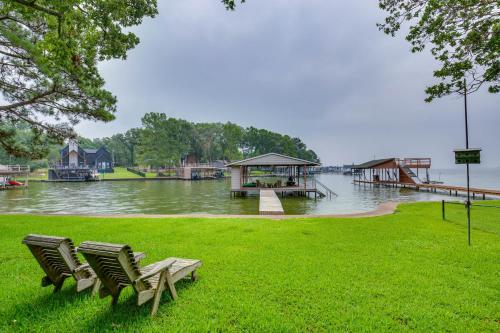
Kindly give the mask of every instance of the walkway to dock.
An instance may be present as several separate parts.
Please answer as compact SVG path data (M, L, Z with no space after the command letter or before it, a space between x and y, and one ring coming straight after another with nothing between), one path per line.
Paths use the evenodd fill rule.
M260 189L259 214L262 215L284 215L284 210L280 201L274 190L275 189Z
M412 188L418 190L422 190L426 189L430 192L436 192L441 191L446 193L450 195L466 194L468 189L466 187L441 184L411 184L398 182L388 181L382 181L376 182L360 180L354 180L354 184L360 184L379 185L391 187L401 187ZM500 190L476 188L471 187L470 190L471 195L475 198L476 195L482 196L485 200L486 195L495 196L500 196Z

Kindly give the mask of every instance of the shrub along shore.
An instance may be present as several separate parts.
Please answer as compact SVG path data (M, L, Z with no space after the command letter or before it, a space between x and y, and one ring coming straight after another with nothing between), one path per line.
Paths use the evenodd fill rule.
M498 331L500 307L500 209L473 207L472 247L467 246L467 231L465 225L465 210L456 204L447 208L447 220L442 221L439 203L401 204L393 214L360 219L350 218L302 218L282 220L247 218L208 219L191 217L161 219L157 218L120 218L64 216L0 215L0 282L0 331L98 331L115 330L148 332L181 331L361 331L412 330L421 332L440 331ZM109 300L92 297L87 291L76 295L73 281L67 280L60 294L52 294L51 288L40 288L42 271L21 240L28 233L69 236L78 244L85 240L91 240L130 244L134 250L148 253L143 265L172 256L202 259L198 283L183 282L178 285L179 300L173 302L165 292L156 317L149 317L150 303L137 308L132 290L126 289L113 310Z

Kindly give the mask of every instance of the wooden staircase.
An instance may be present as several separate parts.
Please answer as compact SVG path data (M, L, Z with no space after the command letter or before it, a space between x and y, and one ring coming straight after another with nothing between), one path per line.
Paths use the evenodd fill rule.
M411 169L411 168L404 164L399 166L399 178L400 182L405 183L407 183L417 185L423 184L423 183L420 179Z

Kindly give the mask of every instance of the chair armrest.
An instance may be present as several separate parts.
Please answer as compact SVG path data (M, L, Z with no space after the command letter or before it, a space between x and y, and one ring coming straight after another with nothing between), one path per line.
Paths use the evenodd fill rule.
M133 252L134 257L137 262L138 262L146 257L146 254L143 252Z
M73 273L76 273L83 270L90 268L90 265L88 263L84 263L73 270Z
M163 271L164 271L171 267L176 261L175 259L168 259L163 261L152 264L143 268L143 270L147 270L148 267L153 266L154 266L152 269L143 274L137 279L133 282L135 283L152 277Z

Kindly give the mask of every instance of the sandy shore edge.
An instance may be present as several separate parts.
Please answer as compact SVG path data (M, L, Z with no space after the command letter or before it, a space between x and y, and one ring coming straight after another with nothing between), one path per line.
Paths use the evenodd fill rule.
M366 212L346 214L314 214L292 215L249 215L227 214L88 214L44 213L0 213L0 215L9 215L13 216L18 215L49 216L85 217L104 218L242 218L277 219L279 220L284 219L317 218L359 218L380 216L393 214L400 202L386 202L379 205L375 210Z

